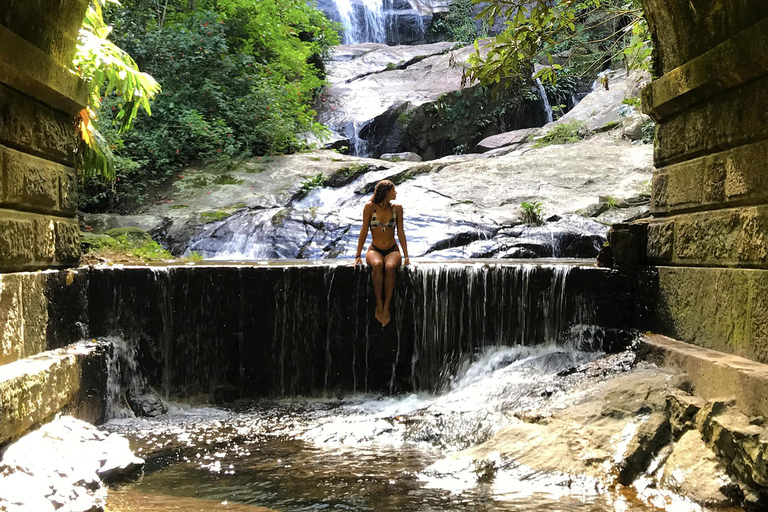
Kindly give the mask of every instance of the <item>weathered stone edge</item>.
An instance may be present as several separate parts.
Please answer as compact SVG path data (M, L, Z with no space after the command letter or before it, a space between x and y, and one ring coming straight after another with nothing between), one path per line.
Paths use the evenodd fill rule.
M647 242L646 253L650 264L669 264L694 266L768 268L768 205L762 205L685 214L650 221L647 226Z
M17 35L0 24L0 48L4 48L0 55L0 80L10 86L61 112L74 116L87 104L87 88L85 82L76 76L46 53Z
M768 161L768 140L755 143L698 158L659 169L654 171L651 211L655 216L675 212L680 213L691 210L713 209L734 206L768 203L768 176L763 165Z
M80 254L80 240L79 227L76 219L21 212L0 208L0 271L28 270L76 264Z
M768 19L763 19L703 54L669 72L646 87L642 93L644 111L658 122L677 114L706 99L764 75L768 69ZM743 51L746 47L752 51Z
M645 358L655 362L660 365L678 368L688 374L697 395L707 400L734 398L739 409L751 416L768 416L768 365L756 362L737 356L681 342L668 337L655 334L647 334L642 336L640 349Z
M89 396L102 384L104 365L104 349L97 343L80 344L34 356L0 367L0 446L19 437L32 427L47 422L58 412L64 410L87 421L96 421L103 417L104 396Z
M41 158L11 149L0 145L0 207L10 207L17 210L39 213L48 213L61 216L74 216L77 206L77 186L75 169Z
M768 74L749 82L711 98L707 102L699 103L657 125L654 149L654 163L658 168L768 139L768 121L764 115L768 107L768 99L765 94L768 83Z

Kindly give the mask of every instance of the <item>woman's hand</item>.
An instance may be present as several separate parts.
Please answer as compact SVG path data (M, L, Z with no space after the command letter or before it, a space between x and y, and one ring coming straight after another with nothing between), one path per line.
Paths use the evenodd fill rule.
M410 265L410 261L409 257L405 257L403 264L406 265Z
M355 259L354 266L357 267L358 265L362 265L362 261L361 256L357 256Z

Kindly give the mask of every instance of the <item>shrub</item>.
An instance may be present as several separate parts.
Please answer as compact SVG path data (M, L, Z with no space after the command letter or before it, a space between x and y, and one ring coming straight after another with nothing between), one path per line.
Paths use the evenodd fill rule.
M293 152L304 147L294 134L303 131L323 132L323 128L314 121L313 95L324 83L323 58L339 38L334 27L316 7L299 0L199 0L192 11L186 1L169 1L166 10L157 11L150 3L139 0L125 0L125 8L112 9L108 14L115 29L115 42L132 55L141 68L154 76L164 88L152 103L152 117L138 114L132 131L121 135L113 123L121 108L121 97L112 95L104 99L98 124L116 157L116 180L111 184L92 177L84 181L81 208L87 211L119 210L130 211L140 205L183 166L200 160L231 159L243 156Z
M582 132L583 122L579 121L572 121L572 122L556 124L551 130L534 144L534 147L539 148L550 145L575 143L584 138Z
M543 203L539 201L533 202L522 202L520 206L524 223L529 224L539 225L543 224Z

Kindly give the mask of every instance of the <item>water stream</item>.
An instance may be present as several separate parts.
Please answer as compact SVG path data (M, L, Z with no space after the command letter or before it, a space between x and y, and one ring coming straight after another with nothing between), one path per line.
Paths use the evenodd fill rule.
M538 95L542 104L542 109L546 116L546 123L550 123L554 120L553 116L553 112L545 89L540 79L537 78L535 81L536 86Z
M582 392L608 377L604 370L598 379L578 372L563 376L569 369L591 365L603 354L552 344L536 347L488 347L462 362L456 373L444 375L440 393L408 394L394 397L354 394L338 399L263 400L213 408L176 408L172 413L153 419L115 419L104 427L129 437L135 449L148 461L142 479L110 490L110 501L114 511L170 511L184 503L187 510L274 510L293 512L312 510L383 511L514 511L555 510L568 512L613 510L632 511L658 510L639 499L631 488L606 488L591 479L577 480L566 475L540 473L514 465L485 476L485 468L451 460L451 454L484 441L514 421L515 412L557 410L575 401ZM618 354L609 364L602 363L608 374L626 371L624 364L630 354ZM696 510L682 502L669 510Z

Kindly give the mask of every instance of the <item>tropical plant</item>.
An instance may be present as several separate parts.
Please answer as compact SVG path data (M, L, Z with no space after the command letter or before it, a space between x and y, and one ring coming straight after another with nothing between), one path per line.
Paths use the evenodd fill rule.
M543 224L543 203L539 201L535 201L533 202L522 202L520 206L523 222L527 224L539 225Z
M316 123L312 107L315 95L324 83L323 59L332 45L338 43L338 35L333 24L315 7L302 0L121 0L125 8L110 8L105 14L114 28L114 42L131 55L144 71L152 74L164 87L152 102L152 116L137 115L131 132L121 132L115 122L121 108L121 98L112 94L104 100L98 125L115 156L115 183L107 184L97 179L86 179L81 196L81 208L87 211L131 211L141 206L186 166L214 160L227 166L244 157L300 151L306 146L296 135L301 132L323 133L323 127Z
M554 125L549 132L534 143L534 147L539 148L550 145L575 143L584 138L583 132L584 122L577 120L569 122L564 122Z
M651 45L649 31L638 0L491 0L478 16L486 18L491 25L498 18L507 19L507 28L482 47L475 40L475 52L469 59L471 66L465 74L465 82L477 80L485 84L501 84L510 77L527 78L532 74L534 61L544 64L533 76L552 83L564 69L570 69L580 76L594 76L596 72L615 61L622 60L628 68L650 68ZM555 62L555 54L564 51L569 54L564 64Z
M113 117L118 133L122 133L129 129L139 110L143 109L151 115L150 100L160 91L160 87L153 77L140 71L132 57L108 39L113 28L104 22L103 9L108 3L120 5L117 0L92 0L85 14L83 25L79 33L77 51L73 63L74 71L88 83L88 106L80 112L78 126L80 135L86 146L83 169L86 175L91 176L100 175L111 180L115 179L114 157L108 142L96 127L100 109L103 100L113 94L117 97L117 110Z

